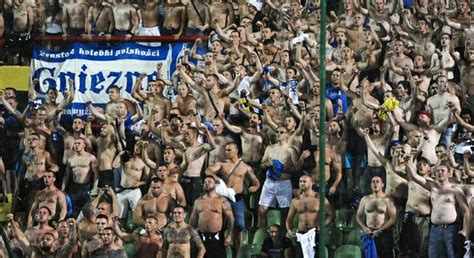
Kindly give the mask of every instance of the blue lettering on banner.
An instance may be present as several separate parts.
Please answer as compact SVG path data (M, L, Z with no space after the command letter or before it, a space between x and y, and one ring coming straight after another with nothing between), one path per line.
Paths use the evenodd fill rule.
M38 95L45 95L48 88L57 88L61 93L69 89L68 80L73 79L76 93L73 103L63 112L61 119L70 119L75 116L87 116L90 112L84 102L92 100L95 105L105 105L109 101L108 90L111 86L116 85L121 89L121 94L125 97L132 92L134 84L142 72L147 74L143 87L148 81L160 78L167 79L171 78L175 70L178 58L182 56L187 44L183 43L163 44L159 47L151 47L129 42L115 44L111 46L103 44L77 42L72 44L66 50L58 51L44 49L38 46L34 48L31 70L32 78L39 80L39 84L35 89ZM156 70L156 65L159 61L163 63L163 72L159 75Z

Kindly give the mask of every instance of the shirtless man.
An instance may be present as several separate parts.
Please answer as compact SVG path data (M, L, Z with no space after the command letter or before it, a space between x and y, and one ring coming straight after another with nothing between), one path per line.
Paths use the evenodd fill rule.
M315 234L314 257L320 257L317 255L319 243L319 215L320 201L318 193L312 190L313 185L313 181L311 177L306 175L302 175L299 180L299 185L300 193L292 199L288 216L285 221L286 230L290 236L294 238L299 234L303 237L307 237L312 234ZM327 225L334 219L334 212L329 201L325 198L325 205L327 213L325 223ZM301 245L303 243L298 242L295 252L295 257L303 257L303 249L307 249L309 247ZM298 221L297 234L292 227L294 216L298 216Z
M29 59L32 55L24 53L29 51L22 51L22 49L27 48L31 48L31 33L34 27L35 21L33 8L26 1L22 0L14 0L12 4L10 1L13 21L10 22L13 26L13 29L11 37L7 42L7 46L11 52L8 59L10 64L19 64L28 65L29 63L28 57ZM15 60L15 56L18 53L20 60ZM8 1L5 1L5 7L9 8L8 7Z
M206 253L204 257L209 258L227 258L225 246L229 246L232 242L232 237L234 226L234 215L233 215L230 202L224 197L220 196L216 193L216 188L217 182L215 176L207 176L204 180L204 190L205 194L194 203L192 212L190 216L190 226L197 229L206 249ZM225 223L228 229L224 232Z
M448 92L448 81L447 77L443 76L439 76L437 80L438 87L437 94L434 95L428 98L426 104L428 109L432 115L432 121L434 125L437 125L445 119L451 115L450 106L451 106L457 110L457 113L459 113L461 109L459 100L457 96L452 94ZM444 136L440 142L444 143L447 147L451 141L451 136L453 132L452 127L448 127L448 129L444 131L442 136Z
M145 218L150 215L156 217L158 221L157 227L160 229L164 227L167 223L167 219L170 212L175 203L174 199L168 194L162 193L162 189L163 183L160 179L156 178L151 183L149 192L142 197L138 202L136 207L134 211L133 218L134 223L140 226L145 226Z
M234 12L232 4L228 2L219 0L213 0L212 2L211 0L209 7L211 15L211 20L213 25L215 20L217 20L217 25L221 28L225 28L233 23L234 23Z
M421 151L423 152L423 156L428 159L433 164L437 164L437 159L435 151L436 146L440 140L441 134L445 129L449 122L451 117L449 115L442 118L443 120L437 124L431 125L431 116L430 112L423 111L418 113L417 125L412 124L406 122L402 119L394 112L394 117L404 130L409 132L414 130L418 130L424 135L423 140L424 140L421 145Z
M186 83L182 82L178 84L178 95L176 99L172 102L172 108L176 108L179 110L179 114L182 115L186 115L190 113L190 112L195 113L197 113L198 109L197 108L197 101L196 99L190 92L189 86Z
M100 258L104 257L117 258L127 258L128 256L122 246L116 243L116 234L113 228L111 227L107 227L103 229L104 230L100 233L101 239L103 244L102 247L96 250L92 253L90 257L93 258Z
M201 184L202 182L200 175L202 168L205 164L206 157L209 152L214 149L214 145L208 143L200 144L197 139L199 134L198 129L194 128L189 128L186 132L184 136L184 141L187 147L184 154L188 161L188 165L186 171L182 174L180 183L183 187L185 193L186 199L188 206L192 205L199 196L202 188Z
M86 145L85 150L89 152L92 151L92 146L90 140L91 139L86 138L85 133L84 135L83 130L85 127L85 122L79 117L77 117L73 119L72 126L72 133L66 131L65 129L61 128L63 132L64 143L63 164L67 164L68 159L74 154L74 152L73 148L75 139L79 138L83 138L85 141Z
M177 0L165 0L164 4L165 12L165 16L163 20L163 27L162 31L163 35L167 35L172 36L177 40L184 32L185 27L186 15L185 6L181 2Z
M188 224L184 222L185 212L184 207L178 206L173 209L172 213L173 217L173 221L163 230L163 248L162 257L177 258L191 258L191 241L193 241L195 246L197 249L197 258L203 258L206 251L205 247L201 240L197 231Z
M221 118L216 117L212 122L214 131L214 134L211 134L215 143L215 149L210 152L209 154L208 165L212 165L216 163L217 162L221 162L225 161L226 157L225 152L225 147L228 143L233 142L233 139L228 135L223 133L225 128L223 124L223 122Z
M114 35L120 35L125 36L125 40L130 40L132 36L138 31L139 21L136 9L134 7L128 0L120 0L115 2L114 1L112 8L115 21L115 28Z
M217 115L224 112L225 106L229 99L229 94L237 88L240 76L236 76L233 83L231 85L221 89L219 85L219 79L215 74L207 75L205 80L196 80L196 82L190 77L185 73L183 69L179 69L179 74L190 87L194 89L203 96L204 102L204 119L208 121L212 121Z
M392 199L383 192L384 184L381 177L376 176L372 178L371 183L372 193L363 197L360 202L356 215L356 219L359 225L362 227L364 234L374 237L377 250L377 254L383 257L391 258L395 257L394 250L394 243L392 227L396 222L397 218L397 211Z
M86 20L88 16L88 8L87 4L79 0L71 0L70 2L64 5L62 13L62 26L63 32L62 36L64 40L69 36L79 36L85 34Z
M37 192L34 202L28 215L27 227L30 228L33 226L33 216L36 211L38 207L47 207L52 212L51 217L54 218L58 217L57 222L65 219L67 211L66 199L64 193L57 188L54 183L56 178L54 173L50 171L46 171L43 177L45 188L42 190ZM59 215L57 215L57 211L59 211Z
M429 218L431 213L430 192L414 181L410 179L408 182L408 199L406 204L404 218L400 235L400 239L399 243L401 252L401 257L426 257L428 249L428 238L430 222ZM429 161L425 158L422 157L418 159L417 166L417 173L428 181L432 180L430 176L431 169Z
M153 121L160 121L164 118L168 116L171 108L171 103L168 99L163 96L163 92L165 85L163 80L157 80L149 81L149 91L148 93L142 90L141 87L142 82L146 75L147 74L141 74L134 86L132 96L138 95L144 102L148 108L148 115L152 115L154 109L156 109L158 116L153 118ZM162 63L158 63L157 66L158 75L160 74Z
M291 171L297 163L297 159L291 149L291 145L287 142L288 138L288 132L286 127L278 127L278 143L267 146L264 153L261 163L262 171L266 171L266 179L262 188L262 191L259 202L258 219L258 228L266 227L266 215L269 207L275 207L277 201L283 215L281 217L284 222L286 219L292 196L291 175Z
M211 26L211 16L209 8L207 2L201 0L199 1L195 1L187 0L182 2L186 7L186 15L187 19L186 34L187 36L200 35L204 35L205 30Z
M97 138L93 136L90 120L86 126L86 135L88 135L90 141L97 146L97 155L99 164L98 168L99 174L99 178L98 187L114 186L114 177L112 169L112 163L115 156L117 150L115 144L115 132L114 127L110 124L103 124L101 127L99 136Z
M121 212L119 217L121 220L126 219L129 207L133 212L138 202L142 196L140 188L145 186L148 184L150 176L150 169L141 158L141 156L143 149L142 140L135 143L133 155L129 155L126 151L121 151L114 160L112 165L116 169L122 166L121 180L120 185L120 190L117 197L120 204Z
M134 257L149 258L153 258L160 257L163 243L162 235L158 231L158 219L150 215L146 217L145 222L144 228L146 232L145 234L131 233L126 233L121 230L117 219L114 220L114 227L118 237L119 237L126 242L132 242L135 247L135 252Z
M169 173L168 167L164 165L160 165L157 169L155 174L154 175L163 181L162 192L171 195L178 205L186 207L186 201L183 188L181 186L178 182L171 179L170 179L168 175Z
M105 36L106 40L110 40L115 28L115 21L113 11L109 6L103 6L102 4L103 0L94 0L93 5L89 8L86 22L85 27L85 31L88 39L92 39L92 35L99 36Z
M109 220L108 216L102 214L98 214L95 220L95 234L88 238L82 243L81 254L82 257L89 257L93 252L97 250L103 246L103 241L102 243L101 235L104 229L109 226L111 220Z
M74 141L74 146L73 148L75 153L68 159L67 168L62 184L62 190L68 193L73 204L73 216L76 217L84 205L90 200L89 193L92 183L92 192L97 192L97 189L99 180L99 176L97 168L98 166L98 162L95 156L85 151L85 142L84 138L79 138Z
M363 136L369 149L373 152L377 159L381 162L385 169L386 173L386 193L385 195L389 196L395 200L399 209L403 209L405 206L408 189L408 182L406 178L406 173L404 167L405 160L404 159L404 155L403 146L399 144L391 147L391 153L392 159L390 160L384 157L384 154L377 149L368 135L367 130L363 131L359 128L359 133ZM371 184L374 183L372 178Z
M16 199L15 197L14 207L24 207L25 211L29 212L33 203L37 191L41 190L43 185L43 177L45 172L48 171L57 172L59 168L53 161L50 153L39 148L39 135L35 133L30 133L28 137L28 150L23 154L22 159L23 163L26 168L24 174L21 171L19 185L17 188ZM19 206L17 202L21 202L23 206Z
M385 60L385 61L384 65L388 67L389 67L390 71L389 72L389 81L393 82L396 84L404 79L403 77L393 72L392 69L391 63L393 62L397 67L401 67L402 69L407 68L413 70L414 66L413 61L411 58L404 54L405 48L405 42L399 39L395 41L394 46L394 55L389 54L389 58Z
M261 118L258 113L251 113L248 122L248 126L244 128L232 124L222 117L221 116L221 120L223 124L227 129L236 134L240 135L241 142L242 148L242 154L241 159L252 167L254 174L258 174L258 171L260 171L260 162L262 158L264 150L263 138L260 129L262 123Z
M232 210L236 219L235 226L237 233L237 246L234 246L235 256L237 256L243 243L243 230L245 229L244 210L245 210L244 191L248 191L248 193L254 193L259 189L260 184L251 167L240 159L237 143L232 142L225 145L225 152L226 160L223 162L217 162L206 169L206 174L211 175L216 175L222 179L226 186L233 189L235 193L235 202L230 202ZM244 181L247 176L251 184L248 189L244 189Z
M176 164L176 152L174 148L167 146L164 151L163 156L163 160L166 167L168 168L169 174L168 178L172 181L177 182L179 182L179 178L182 172L184 172L185 168L181 165Z
M470 230L469 226L470 218L470 211L464 194L461 188L454 184L450 183L449 172L450 168L443 164L439 165L435 168L435 181L428 180L422 176L417 174L414 166L413 161L409 161L407 165L408 172L415 182L419 184L431 193L431 203L432 207L431 216L431 225L429 237L428 257L458 257L460 254L455 254L454 245L460 245L454 241L458 239L457 235L465 240L469 235Z
M137 35L142 36L160 36L159 23L160 14L159 13L159 8L162 3L160 0L146 0L140 9L141 13L141 25L137 31ZM144 43L147 45L156 47L162 45L159 43Z
M31 244L33 246L38 246L41 240L43 235L46 233L53 233L57 238L57 233L55 229L53 227L49 226L49 222L51 219L51 211L45 206L41 206L43 207L39 207L39 209L35 211L38 224L37 225L30 228L25 231L25 234L28 240Z

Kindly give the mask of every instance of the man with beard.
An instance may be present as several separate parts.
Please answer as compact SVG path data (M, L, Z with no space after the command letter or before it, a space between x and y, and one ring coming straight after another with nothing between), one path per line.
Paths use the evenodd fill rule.
M114 226L117 236L126 242L132 242L135 246L135 253L134 257L146 258L159 257L161 250L163 242L162 236L158 231L158 220L151 215L146 217L145 222L144 228L146 232L145 234L131 233L126 233L121 230L117 219L114 217Z
M205 258L227 258L225 246L231 245L232 239L232 235L234 227L234 217L231 206L228 200L216 193L216 186L217 182L215 177L208 175L204 180L204 188L205 194L194 202L193 210L190 216L190 225L199 230L199 234L207 251L206 250ZM227 233L224 232L225 223L227 223Z
M175 204L174 199L168 194L162 192L163 182L159 178L155 178L150 185L149 192L140 199L134 211L133 218L134 223L140 226L145 226L145 218L149 216L153 216L157 218L158 221L157 226L159 230L167 224L167 219L172 208Z
M103 229L103 230L100 234L103 245L102 247L92 253L90 257L93 258L128 258L128 256L123 248L118 245L115 240L116 240L116 234L113 228L111 227L107 227Z

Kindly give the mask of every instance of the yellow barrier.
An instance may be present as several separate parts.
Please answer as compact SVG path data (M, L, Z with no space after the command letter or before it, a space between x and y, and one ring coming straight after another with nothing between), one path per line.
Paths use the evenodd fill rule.
M30 66L0 66L0 89L4 89L7 87L12 87L19 91L28 91L29 84L30 78Z

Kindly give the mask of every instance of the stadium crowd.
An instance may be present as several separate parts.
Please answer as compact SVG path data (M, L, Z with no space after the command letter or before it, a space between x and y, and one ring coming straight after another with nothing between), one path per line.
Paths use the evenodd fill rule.
M470 244L474 237L474 224L471 219L474 207L472 120L474 107L474 32L470 2L466 0L342 0L340 8L329 11L327 27L320 28L319 1L273 0L206 1L202 0L89 1L81 0L4 0L0 15L0 35L6 39L2 54L8 64L29 64L34 35L82 36L85 40L121 34L128 41L135 35L208 36L206 40L197 39L181 60L171 78L158 78L142 88L145 73L134 83L132 98L124 99L121 84L108 89L109 101L104 108L88 101L89 115L64 122L60 114L74 101L75 89L72 79L64 93L50 87L44 101L39 105L33 90L39 82L33 77L27 103L21 103L14 87L1 91L0 144L1 203L12 206L11 214L3 214L9 241L1 241L0 257L7 256L5 244L9 244L18 257L248 257L318 257L320 180L327 181L326 223L331 232L327 247L330 257L363 251L366 257L470 257ZM320 107L319 49L322 43L326 45L326 104ZM325 152L326 179L319 178L319 154ZM326 130L326 150L317 148L321 130ZM320 112L326 113L327 128L318 128ZM320 29L326 30L327 42L319 42ZM198 48L207 48L207 53L198 55ZM162 62L155 69L161 75ZM63 101L57 101L58 94L63 94Z

